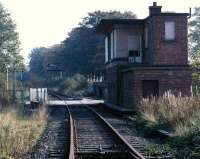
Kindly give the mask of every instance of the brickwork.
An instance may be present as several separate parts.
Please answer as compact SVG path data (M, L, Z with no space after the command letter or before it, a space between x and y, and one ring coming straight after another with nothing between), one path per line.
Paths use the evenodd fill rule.
M106 71L106 79L107 93L108 91L106 99L107 101L116 105L117 105L117 68L115 67L111 67L113 68L107 68Z
M188 61L187 50L187 17L185 16L153 16L152 19L153 24L153 28L151 31L154 37L153 38L153 51L153 64L160 65L187 65ZM175 22L175 40L173 41L166 41L165 38L165 21L171 21Z
M115 56L106 67L107 101L115 105L137 109L138 103L144 95L149 96L152 92L161 96L167 91L171 91L175 95L182 93L182 95L190 95L191 75L191 71L188 65L187 30L187 13L161 13L161 7L155 3L150 8L150 15L146 19L140 20L118 20L102 21L97 29L105 35L109 34L112 29L117 29L116 34L118 37L117 41L123 41L118 43L117 43ZM138 26L140 29L141 39L141 45L142 59L141 63L136 63L132 64L128 63L128 60L123 60L129 58L128 47L128 35L135 35L136 29ZM165 39L165 22L174 22L175 28L175 39L170 41ZM170 31L173 31L172 27L168 34L173 36L173 32L170 34ZM143 82L147 90L143 89Z
M158 80L159 82L159 95L162 96L165 92L170 90L173 94L177 95L181 92L183 96L186 95L190 95L191 76L191 72L189 68L179 68L181 69L174 68L158 69L160 68L148 69L142 68L144 69L136 69L125 72L124 73L124 77L126 77L124 81L124 106L126 107L130 107L134 108L136 106L143 96L142 83L143 80Z

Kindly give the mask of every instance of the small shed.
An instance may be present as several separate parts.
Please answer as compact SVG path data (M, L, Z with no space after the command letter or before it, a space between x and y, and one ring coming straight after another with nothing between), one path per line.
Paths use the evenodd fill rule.
M63 77L63 70L55 64L48 64L46 67L46 78L51 81L57 81L62 79Z

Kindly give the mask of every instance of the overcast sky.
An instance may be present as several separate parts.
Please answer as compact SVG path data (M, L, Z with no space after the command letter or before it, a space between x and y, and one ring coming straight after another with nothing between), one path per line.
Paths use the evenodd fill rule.
M96 10L101 10L105 11L114 10L125 11L127 10L132 11L140 18L145 18L148 14L148 6L152 4L154 0L0 0L9 11L10 11L13 18L17 24L17 31L18 29L22 49L21 53L27 62L28 55L32 48L42 46L49 46L58 43L66 38L68 33L74 27L76 27L83 17L87 16L87 12L92 12ZM158 4L163 6L163 10L167 11L185 12L189 12L189 7L200 6L200 0L157 0Z

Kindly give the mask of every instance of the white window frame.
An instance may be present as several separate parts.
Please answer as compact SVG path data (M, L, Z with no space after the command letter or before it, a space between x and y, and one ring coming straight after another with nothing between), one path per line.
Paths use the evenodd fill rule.
M175 22L173 21L165 21L165 40L175 40Z
M114 33L115 32L111 32L110 37L111 35L111 47L110 45L111 49L111 60L115 59L114 58L114 46L113 48L114 44L114 35L113 37Z
M105 40L105 61L107 64L108 60L108 37L106 35Z

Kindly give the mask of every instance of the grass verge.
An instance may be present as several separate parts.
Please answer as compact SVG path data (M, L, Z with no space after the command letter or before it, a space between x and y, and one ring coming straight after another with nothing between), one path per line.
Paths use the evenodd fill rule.
M13 159L22 158L22 156L26 154L35 144L37 140L41 135L46 124L47 118L47 114L45 108L41 108L36 112L28 117L24 115L20 109L8 109L1 112L0 113L0 159L8 159L6 158Z
M164 146L173 153L176 158L184 159L195 158L200 158L200 97L189 97L175 96L169 92L158 98L150 98L142 100L139 108L138 121L137 119L138 125L138 130L143 132L143 134L149 136L150 134L154 134L157 129L163 129L171 133L175 137L169 138L171 139L165 141ZM149 148L153 151L157 151L159 148Z

